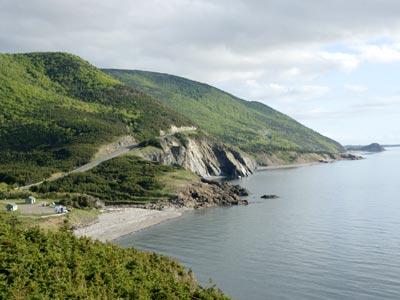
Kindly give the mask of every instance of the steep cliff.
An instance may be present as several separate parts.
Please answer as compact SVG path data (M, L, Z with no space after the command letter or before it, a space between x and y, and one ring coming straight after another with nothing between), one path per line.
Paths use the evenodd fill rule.
M255 162L238 151L229 148L205 136L195 134L184 134L180 133L173 136L168 136L160 140L161 148L149 147L142 149L138 149L136 154L146 159L158 162L162 164L175 165L179 165L186 169L191 171L203 177L220 176L232 177L245 176L251 175L256 166Z

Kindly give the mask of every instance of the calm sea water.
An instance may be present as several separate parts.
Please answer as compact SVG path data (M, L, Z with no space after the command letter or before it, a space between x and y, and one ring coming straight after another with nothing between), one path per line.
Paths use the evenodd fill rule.
M253 193L247 198L253 203L246 207L214 208L187 213L183 217L172 220L120 239L116 243L126 247L131 246L168 255L176 258L186 266L191 267L201 283L208 284L209 278L213 278L213 282L234 299L400 299L400 148L393 148L383 153L368 155L365 161L344 161L335 163L288 169L261 171L239 182ZM264 194L278 194L280 199L263 200L259 198Z

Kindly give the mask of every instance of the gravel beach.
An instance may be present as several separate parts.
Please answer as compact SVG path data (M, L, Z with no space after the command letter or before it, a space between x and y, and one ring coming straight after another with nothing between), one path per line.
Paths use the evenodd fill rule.
M75 235L80 236L84 236L99 240L103 242L111 241L117 238L157 224L167 220L181 216L182 212L173 210L169 211L164 211L135 208L119 208L117 209L111 209L106 212L99 215L97 222L86 227L80 228L74 231Z

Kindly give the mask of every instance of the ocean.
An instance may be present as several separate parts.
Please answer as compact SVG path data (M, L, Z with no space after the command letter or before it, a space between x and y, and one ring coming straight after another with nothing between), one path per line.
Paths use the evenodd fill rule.
M249 177L235 182L240 184L252 193L247 198L252 204L245 206L212 208L185 213L182 217L165 222L134 234L125 236L115 241L119 245L153 251L176 258L188 268L192 269L201 284L215 284L234 299L294 299L298 300L305 299L400 299L400 148L389 148L384 152L365 156L366 160L354 161L345 161L286 169L260 171ZM277 194L279 199L260 199L263 194Z

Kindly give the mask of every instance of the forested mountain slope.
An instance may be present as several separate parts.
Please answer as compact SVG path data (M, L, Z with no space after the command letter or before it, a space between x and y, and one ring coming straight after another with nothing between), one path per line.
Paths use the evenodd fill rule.
M31 53L29 54L0 54L0 180L9 184L23 184L41 180L55 172L66 171L89 161L100 145L111 141L120 136L133 135L139 142L159 135L160 130L166 130L172 126L192 125L190 121L141 91L127 86L100 71L89 63L74 55L63 53Z
M306 127L289 117L261 103L245 101L211 86L172 75L142 71L104 69L103 71L117 79L152 95L165 103L173 109L189 118L198 126L226 143L237 147L250 154L271 153L278 151L294 151L302 153L312 152L317 153L322 152L337 153L343 151L342 145Z

